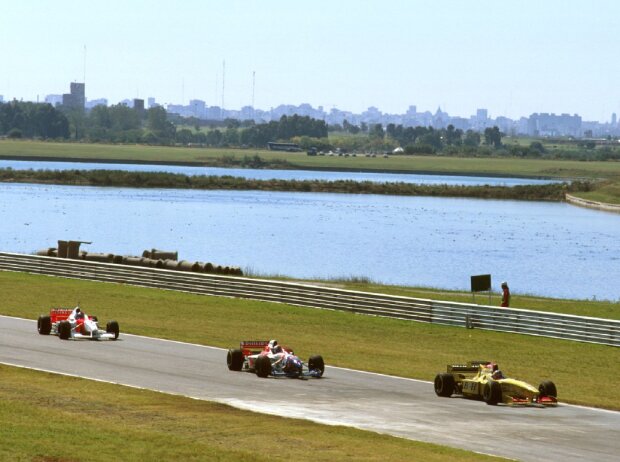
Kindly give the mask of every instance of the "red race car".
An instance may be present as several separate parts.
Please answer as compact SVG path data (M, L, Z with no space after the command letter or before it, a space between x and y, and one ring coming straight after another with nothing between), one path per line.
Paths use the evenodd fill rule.
M57 308L50 308L50 315L42 315L38 317L37 328L40 335L58 335L60 339L64 340L69 339L90 339L95 340L102 339L117 340L120 331L118 322L114 321L109 321L106 326L105 330L99 328L97 317L85 314L78 305L75 309Z

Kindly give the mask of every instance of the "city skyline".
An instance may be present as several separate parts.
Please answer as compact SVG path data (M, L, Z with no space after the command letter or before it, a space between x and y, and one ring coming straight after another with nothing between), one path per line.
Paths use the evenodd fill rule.
M209 105L238 110L245 106L266 109L288 104L338 109L358 113L375 106L384 113L403 114L412 105L434 112L438 107L456 116L468 117L479 108L488 108L489 116L516 119L535 113L578 114L585 120L609 122L612 114L620 112L620 91L616 82L620 65L614 58L615 18L620 17L620 4L601 0L587 4L575 1L506 1L499 7L489 0L469 4L446 0L431 3L414 1L313 3L311 8L295 6L283 1L262 2L184 2L183 7L170 11L152 9L147 1L122 2L115 0L91 3L87 9L76 0L52 2L29 0L5 7L0 40L4 64L0 77L0 94L6 100L43 101L45 95L66 93L68 82L85 82L87 100L107 98L111 104L127 99L155 97L159 103L187 105L190 100L203 100Z

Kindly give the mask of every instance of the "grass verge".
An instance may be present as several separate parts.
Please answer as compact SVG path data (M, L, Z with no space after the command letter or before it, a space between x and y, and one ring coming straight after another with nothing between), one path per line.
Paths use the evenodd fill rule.
M2 272L0 276L0 314L34 319L53 305L73 305L79 300L86 312L98 315L99 319L118 319L124 332L229 348L244 339L277 338L293 347L302 358L320 352L328 364L418 379L430 380L449 363L478 359L496 360L508 375L536 384L545 379L551 379L557 384L560 401L620 410L616 383L620 353L620 348L530 336L442 326L256 301L204 296L168 291L16 273ZM192 319L191 323L175 323L175 319Z
M239 410L225 405L143 390L0 365L0 418L3 423L0 427L0 460L67 461L108 461L113 460L136 461L154 460L213 461L258 461L281 460L314 461L352 460L360 461L461 460L466 461L498 459L465 451L378 434L341 426L326 426L307 421L266 415Z

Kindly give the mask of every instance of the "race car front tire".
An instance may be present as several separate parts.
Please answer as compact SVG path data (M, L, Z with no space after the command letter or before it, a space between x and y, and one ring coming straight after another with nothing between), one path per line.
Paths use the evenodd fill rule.
M489 405L497 405L502 399L502 391L500 383L496 381L490 380L485 384L483 391L483 398L485 402Z
M42 315L38 317L37 325L37 329L40 335L48 335L50 334L52 325L51 324L51 320L50 316Z
M443 373L441 374L437 374L434 381L434 386L435 392L437 396L444 397L449 397L453 394L455 385L455 381L453 375L448 373Z
M107 323L106 328L106 332L114 335L113 340L115 340L118 338L120 331L119 325L117 321L112 320Z
M229 370L234 371L241 371L243 364L243 352L239 349L229 349L227 355L227 365Z
M71 336L71 325L69 321L60 321L58 325L58 334L60 339L62 340L66 340L70 338Z
M308 368L310 371L315 370L321 371L318 377L322 377L323 374L325 369L324 361L321 355L314 355L309 358L308 364Z
M557 398L557 390L555 384L551 381L543 381L539 386L539 391L541 396L547 396Z
M265 355L261 355L256 358L254 365L255 365L255 371L257 376L262 378L266 378L271 374L272 370L271 359Z

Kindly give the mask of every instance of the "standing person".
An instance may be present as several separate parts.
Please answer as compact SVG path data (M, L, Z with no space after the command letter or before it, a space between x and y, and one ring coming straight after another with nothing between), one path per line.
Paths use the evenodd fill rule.
M508 285L506 281L503 281L501 284L502 290L502 294L501 307L509 307L510 303L510 291Z

